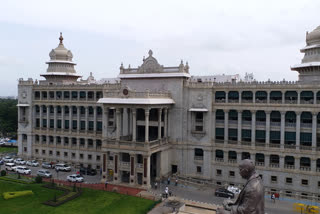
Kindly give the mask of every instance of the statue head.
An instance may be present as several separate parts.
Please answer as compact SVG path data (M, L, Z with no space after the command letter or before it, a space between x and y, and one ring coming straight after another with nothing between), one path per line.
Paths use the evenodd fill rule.
M239 165L239 174L240 174L242 178L246 179L250 178L253 173L255 173L255 166L252 160L249 159L245 159L241 161Z

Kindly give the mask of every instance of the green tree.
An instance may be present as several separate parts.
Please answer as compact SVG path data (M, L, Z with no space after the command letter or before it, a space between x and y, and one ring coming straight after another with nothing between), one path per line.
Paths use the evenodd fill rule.
M18 117L17 100L15 99L0 99L0 133L4 136L16 137L17 130L18 126Z

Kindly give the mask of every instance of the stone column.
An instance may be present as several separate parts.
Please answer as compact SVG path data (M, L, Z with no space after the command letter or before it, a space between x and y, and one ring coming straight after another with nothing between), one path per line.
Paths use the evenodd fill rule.
M317 166L317 162L316 164L317 160L318 159L310 158L310 162L311 172L316 172Z
M86 118L85 125L86 123L85 127L85 131L88 132L89 128L89 121L88 117L89 113L88 106L85 106L85 120Z
M297 91L297 96L298 94L297 100L297 104L300 104L301 95L300 97L301 91Z
M270 167L270 155L269 154L265 154L265 167Z
M318 114L317 112L313 112L312 115L312 150L316 151L317 143L317 114Z
M50 106L47 106L47 129L51 128L50 127Z
M226 93L226 100L225 100L227 104L228 102L228 97L229 91L224 92Z
M160 107L158 110L158 138L160 141L161 137L161 120L162 110Z
M64 122L65 118L65 106L62 106L61 111L61 129L64 130L65 128L65 120Z
M120 122L121 124L120 118L121 120L120 115L121 117L120 113L121 115L121 110L120 108L116 108L116 140L120 140L121 126Z
M253 103L256 103L256 97L255 99L256 95L256 91L251 92L253 93Z
M270 91L267 91L267 104L270 104Z
M252 115L251 132L251 139L252 145L255 145L255 136L256 132L255 134L256 130L256 111L254 110L251 111Z
M134 185L136 183L135 180L135 155L134 153L130 153L130 185Z
M242 101L242 91L241 90L237 93L239 93L239 102L241 105Z
M266 142L265 142L267 146L269 145L270 141L270 117L271 111L265 111L266 115Z
M213 109L212 114L212 138L213 142L215 142L216 132L216 111L217 110Z
M168 129L168 108L165 108L164 111L164 137L167 138L168 137L168 133L166 132L168 132L167 127Z
M127 117L127 122L126 120L127 128L127 135L131 135L131 129L132 121L131 123L132 118L131 120L130 108L128 108L126 109Z
M295 169L298 170L300 169L300 157L298 157L294 156L295 164Z
M147 188L151 188L150 179L150 156L144 156L143 159L143 185L147 187Z
M56 132L57 126L57 106L54 106L54 129Z
M93 106L93 112L94 126L94 132L98 131L97 130L97 110L96 106Z
M286 103L285 102L285 95L286 91L283 90L282 93L282 104Z
M71 133L73 127L71 126L73 126L72 113L73 109L72 106L69 106L69 133Z
M280 154L282 155L279 155L279 167L280 169L284 169L284 155Z
M134 142L136 142L136 108L132 108L132 117L133 115L132 124L132 137L133 135L132 140Z
M119 171L119 165L118 163L120 158L119 157L119 153L115 153L114 156L114 175L113 173L114 180L113 178L114 182L115 183L119 183L120 181L120 179L118 175Z
M317 104L317 91L313 91L313 96L314 94L313 99L313 104Z
M227 144L228 142L228 126L229 114L228 116L229 110L225 109L224 111L225 115L224 120L225 118L224 127L224 136L225 134L224 139L224 144Z
M44 127L43 126L43 107L41 104L39 108L40 109L39 116L40 124L40 128Z
M242 110L238 110L238 131L237 136L238 140L238 144L241 144L242 136Z
M281 113L281 124L280 139L280 145L282 149L284 148L285 132L285 112L283 111L279 112Z
M301 112L296 112L296 150L299 150L300 148L300 122Z
M80 108L81 110L80 106L77 106L77 130L80 131L81 129L81 124L80 111L81 111Z
M145 142L149 142L149 117L150 111L149 113L150 109L149 108L145 108Z
M102 107L103 110L102 119L103 131L102 129L103 138L107 138L108 130L108 118L109 108Z

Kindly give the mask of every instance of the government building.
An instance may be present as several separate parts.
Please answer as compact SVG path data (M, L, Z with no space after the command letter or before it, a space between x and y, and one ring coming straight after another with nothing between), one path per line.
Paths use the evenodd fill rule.
M50 51L47 71L40 75L45 80L20 79L18 86L18 136L19 154L25 158L67 163L77 167L82 166L95 168L102 171L102 183L106 179L113 183L149 188L154 180L173 174L196 181L216 185L239 185L245 182L238 173L238 165L241 159L249 158L254 161L258 172L262 177L266 190L280 193L281 197L294 197L320 200L320 26L306 35L306 46L300 50L304 55L301 63L291 67L292 72L299 72L299 81L274 81L259 82L249 78L241 79L238 75L190 76L188 63L182 63L172 67L166 67L158 63L151 50L138 68L124 67L121 63L119 75L113 79L95 80L92 73L86 80L76 73L72 52L64 47L62 34L58 47Z

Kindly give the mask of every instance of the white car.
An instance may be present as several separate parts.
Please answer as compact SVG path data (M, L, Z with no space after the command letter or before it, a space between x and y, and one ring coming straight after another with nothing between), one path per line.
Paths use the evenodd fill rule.
M40 166L39 165L39 163L35 160L30 160L26 162L26 165L36 167Z
M56 170L59 171L71 171L71 167L65 164L56 164L55 167Z
M14 160L14 163L21 165L25 165L26 164L26 160L25 162L22 158L16 158L18 159Z
M38 169L37 175L43 177L51 178L52 176L51 172L47 171L49 170L44 169L40 169L39 171Z
M24 174L31 174L31 170L28 168L24 166L17 166L15 170L17 173Z
M14 161L14 159L10 156L5 156L3 159L4 162L9 163L13 163Z
M5 163L5 170L11 171L15 171L15 170L17 166L16 167L15 163Z
M68 176L67 177L67 181L74 182L83 182L84 180L85 179L81 176L77 174L73 174Z

